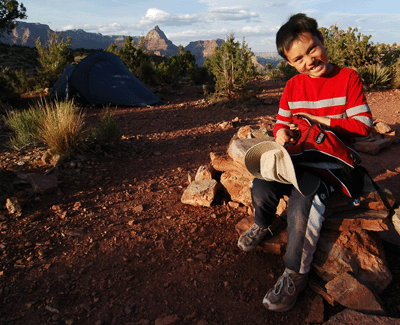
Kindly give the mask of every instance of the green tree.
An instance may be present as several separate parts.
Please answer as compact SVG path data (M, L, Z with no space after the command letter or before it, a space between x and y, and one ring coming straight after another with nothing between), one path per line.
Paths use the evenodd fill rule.
M70 48L72 37L67 37L66 41L62 37L61 33L52 33L49 29L48 34L48 39L43 47L40 37L36 39L36 48L38 52L38 59L41 65L42 69L40 74L43 79L44 83L48 86L52 85L61 75L64 69L66 64L73 62L74 57Z
M234 34L232 32L222 44L220 49L216 47L210 59L206 59L205 66L214 74L216 92L217 94L231 98L236 94L245 90L248 83L255 75L256 70L251 58L252 54L244 40L240 46L240 42L235 42Z
M162 81L167 83L178 82L182 79L190 76L195 66L195 58L189 51L185 51L182 45L179 45L178 55L173 55L166 60L166 61L161 63L158 67L161 75L162 75Z
M20 5L18 1L12 0L0 0L0 36L3 36L4 33L10 34L13 28L15 28L16 24L15 19L22 19L26 18L26 9L22 3Z

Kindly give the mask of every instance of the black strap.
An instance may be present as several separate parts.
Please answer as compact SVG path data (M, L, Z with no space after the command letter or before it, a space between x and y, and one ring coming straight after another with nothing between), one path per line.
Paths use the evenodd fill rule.
M387 209L389 210L389 214L390 218L393 216L394 212L394 207L390 205L390 204L387 198L386 194L382 189L372 178L368 172L365 167L358 165L361 170L369 177L375 189L381 197L382 201Z
M301 152L303 153L304 151L305 143L309 136L312 128L312 125L311 125L308 130L305 137L302 142L301 145Z

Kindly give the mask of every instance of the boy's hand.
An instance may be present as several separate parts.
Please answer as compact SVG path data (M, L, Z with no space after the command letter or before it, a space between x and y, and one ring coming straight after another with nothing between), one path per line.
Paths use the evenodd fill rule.
M276 136L275 141L279 144L283 146L288 143L291 142L295 142L295 133L293 130L285 129L281 129L277 132Z
M330 126L330 118L320 116L316 116L308 113L296 113L295 116L302 116L306 118L311 122L314 124L321 124L325 126Z

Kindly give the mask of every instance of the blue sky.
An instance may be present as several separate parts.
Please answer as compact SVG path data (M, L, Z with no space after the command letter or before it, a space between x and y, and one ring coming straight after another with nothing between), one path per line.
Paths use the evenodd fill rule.
M106 35L119 35L144 36L157 25L175 45L187 45L192 41L220 38L224 39L233 32L237 40L245 39L250 48L255 52L275 52L275 36L278 29L292 14L303 12L317 20L320 27L329 27L335 24L346 31L348 27L357 28L363 34L372 36L371 41L375 43L400 43L400 1L394 0L368 1L336 0L296 0L286 1L244 0L240 1L220 0L132 0L21 0L27 10L28 18L23 21L46 24L53 30L81 29Z

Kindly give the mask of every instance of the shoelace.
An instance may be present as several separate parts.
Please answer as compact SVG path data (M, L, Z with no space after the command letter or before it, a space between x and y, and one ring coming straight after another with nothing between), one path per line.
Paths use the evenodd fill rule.
M296 291L294 282L288 273L285 272L278 280L274 288L274 293L275 295L279 295L281 294L284 289L288 295L293 295L295 292Z
M263 229L259 227L255 224L250 228L249 236L252 238L255 238L257 235L263 231Z
M265 229L260 228L260 227L255 224L254 223L250 229L249 233L249 237L254 238L260 233L265 232L263 231L268 230L273 236L273 233L269 227Z

